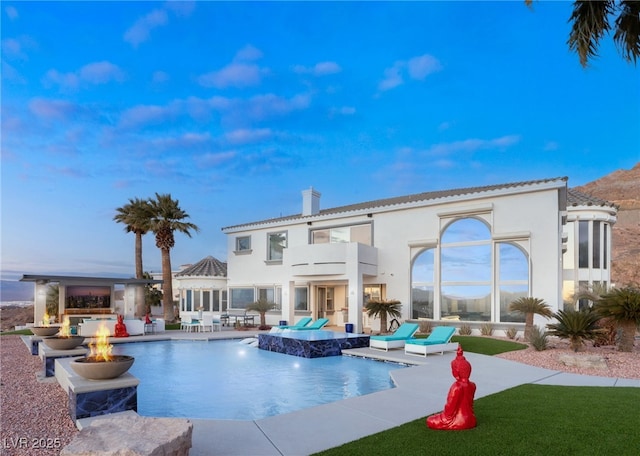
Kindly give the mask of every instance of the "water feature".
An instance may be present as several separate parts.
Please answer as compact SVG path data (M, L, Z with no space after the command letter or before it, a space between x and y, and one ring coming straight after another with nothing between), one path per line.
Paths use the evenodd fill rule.
M169 341L119 344L114 346L113 353L134 356L137 360L128 372L140 379L138 390L138 413L144 416L247 420L259 419L392 388L389 372L405 366L345 356L309 359L261 350L241 343L237 340L220 341Z

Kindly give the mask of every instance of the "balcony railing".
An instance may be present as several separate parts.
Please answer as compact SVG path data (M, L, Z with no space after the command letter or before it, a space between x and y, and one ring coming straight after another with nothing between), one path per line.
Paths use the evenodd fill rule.
M305 276L322 275L344 275L356 269L366 275L377 275L377 248L357 243L331 243L327 244L311 244L286 248L282 263L290 267L293 275Z

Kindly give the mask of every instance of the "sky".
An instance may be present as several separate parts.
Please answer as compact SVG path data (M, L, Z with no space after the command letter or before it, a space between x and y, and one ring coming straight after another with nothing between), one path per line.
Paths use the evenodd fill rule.
M227 255L224 227L302 212L302 190L312 187L321 193L321 209L421 192L568 176L571 188L640 162L640 90L638 67L624 61L609 36L602 40L598 56L584 69L567 45L571 2L535 2L531 9L522 2L149 2L1 2L1 280L14 281L26 274L63 274L130 277L134 275L134 236L112 220L117 210L131 199L169 193L201 230L190 238L177 232L171 261L174 269L211 255L225 262ZM144 236L144 270L160 272L161 258L152 235Z

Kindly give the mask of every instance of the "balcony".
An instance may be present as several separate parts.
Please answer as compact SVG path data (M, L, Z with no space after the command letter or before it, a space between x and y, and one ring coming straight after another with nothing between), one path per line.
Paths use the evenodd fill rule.
M284 249L283 264L289 267L293 276L322 276L326 275L343 276L357 271L365 275L377 276L377 248L357 243L334 243L332 244L313 244L291 247Z

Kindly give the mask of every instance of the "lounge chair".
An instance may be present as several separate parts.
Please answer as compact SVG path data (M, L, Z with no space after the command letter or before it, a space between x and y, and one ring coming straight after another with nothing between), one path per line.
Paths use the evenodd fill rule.
M412 339L407 341L405 345L405 354L419 355L426 356L430 353L438 353L442 354L446 351L455 351L458 347L458 343L451 343L450 341L455 331L455 327L438 326L434 328L430 335L424 339Z
M302 327L292 327L288 329L300 331L305 330L318 330L325 326L329 321L329 320L325 318L321 318L310 324L309 325Z
M276 328L283 329L293 329L305 327L311 323L313 319L310 317L303 317L303 318L293 325L276 326L278 327Z
M411 339L420 326L416 323L409 323L405 322L391 335L370 336L370 348L388 351L389 349L400 348L404 347L407 340Z

